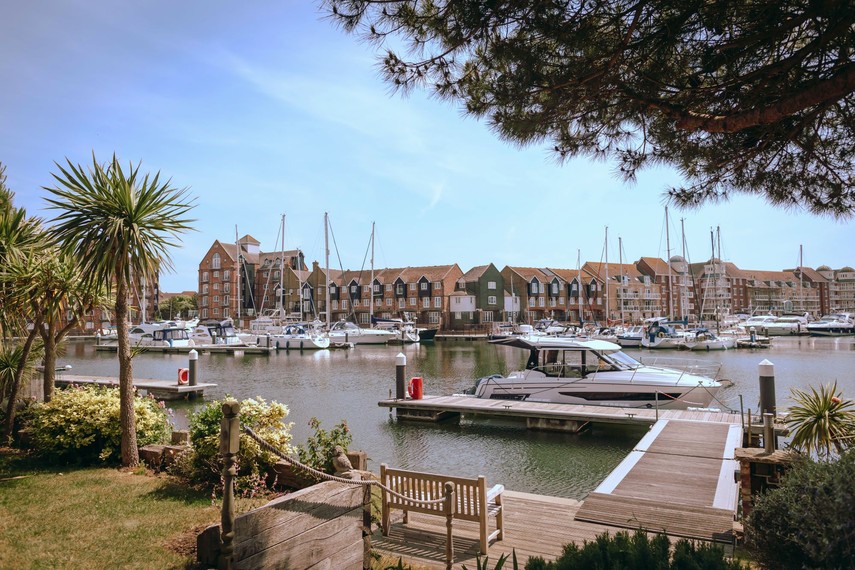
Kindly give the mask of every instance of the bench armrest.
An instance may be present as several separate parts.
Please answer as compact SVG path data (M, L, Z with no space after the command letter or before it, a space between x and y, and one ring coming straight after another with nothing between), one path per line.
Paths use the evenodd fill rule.
M488 503L495 502L495 499L503 493L505 489L503 485L497 484L487 491L486 498Z

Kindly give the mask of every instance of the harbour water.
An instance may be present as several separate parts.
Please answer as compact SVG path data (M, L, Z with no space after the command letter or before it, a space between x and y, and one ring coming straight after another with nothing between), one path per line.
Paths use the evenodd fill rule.
M581 434L559 434L528 431L522 423L478 419L457 424L430 424L398 423L377 402L394 394L395 356L402 352L407 356L407 376L422 376L427 394L450 394L464 391L477 377L523 368L526 354L519 350L478 341L443 341L403 346L358 346L353 349L310 351L282 351L269 355L199 354L199 381L218 384L204 393L207 400L231 396L240 399L259 397L287 404L295 443L303 443L311 433L308 422L316 416L327 430L345 419L353 433L353 449L365 449L370 459L369 468L376 471L382 461L398 467L467 476L486 475L489 484L501 483L511 490L580 499L595 488L632 449L644 433L637 428L602 426ZM717 407L735 409L758 409L758 364L766 358L775 365L776 397L780 409L791 404L790 389L837 382L846 397L855 398L855 337L826 338L788 337L775 339L770 349L695 353L627 349L628 353L643 360L689 359L722 364L719 376L734 383L722 392ZM70 342L61 363L71 365L74 374L119 375L115 352L96 352L90 343ZM177 368L187 367L187 355L149 353L134 358L134 376L141 378L177 378ZM196 404L176 403L176 424L182 428L183 415Z

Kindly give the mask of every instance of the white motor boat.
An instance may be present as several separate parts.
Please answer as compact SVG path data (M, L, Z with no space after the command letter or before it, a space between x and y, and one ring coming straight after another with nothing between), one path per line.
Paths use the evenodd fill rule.
M376 329L387 330L392 331L396 336L395 340L401 343L415 343L420 341L420 333L415 324L415 323L398 318L386 318L372 317L372 322Z
M330 346L330 337L325 333L302 324L291 324L283 327L282 332L278 334L274 334L270 335L270 346L275 346L276 349L295 350L307 350L328 349Z
M190 334L190 338L194 341L196 345L221 345L241 347L242 346L250 346L255 344L256 337L253 335L240 336L235 330L231 319L227 319L222 321L211 321L200 323L194 328Z
M841 312L824 315L818 320L807 325L808 333L812 336L842 336L855 334L855 319L852 312Z
M190 347L195 345L194 341L190 338L188 330L183 326L176 326L166 325L162 323L143 323L141 324L132 326L129 331L129 341L132 346L147 347Z
M750 333L752 327L758 332L779 320L777 316L770 314L765 315L758 315L752 316L738 324L736 328L741 334Z
M690 350L697 351L726 350L736 347L736 337L727 335L717 335L707 329L699 329L694 331L694 335L687 336L684 341L684 346Z
M669 368L646 365L623 353L618 345L606 341L547 336L521 336L492 342L496 344L519 348L531 351L525 370L513 372L506 377L497 374L479 379L469 393L480 398L607 406L663 408L709 407L722 385L711 376Z
M349 343L356 344L385 344L392 340L396 339L395 333L389 330L366 328L360 327L353 323L346 321L339 321L332 325L328 334L331 342L335 344Z
M644 327L641 325L635 325L628 328L622 332L616 335L616 343L623 348L636 348L641 346L641 342L644 336Z
M808 334L808 327L809 321L807 316L788 315L779 317L774 321L762 325L757 331L767 336L778 336L799 335Z

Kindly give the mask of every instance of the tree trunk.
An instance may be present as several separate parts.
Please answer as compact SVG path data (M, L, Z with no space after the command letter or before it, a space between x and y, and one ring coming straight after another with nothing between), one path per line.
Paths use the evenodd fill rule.
M127 467L137 467L139 463L139 453L137 445L134 399L133 375L129 336L127 291L128 285L124 280L124 276L117 272L116 277L117 284L116 313L118 345L119 375L121 439L121 450L122 466Z
M7 445L11 445L13 437L14 427L14 422L16 414L16 403L20 385L23 376L26 369L32 347L36 337L39 333L38 330L42 325L41 319L37 319L27 337L21 354L21 358L17 366L10 390L9 400L7 404L6 416L4 425L3 440Z
M55 332L56 324L52 321L48 323L46 334L42 335L44 343L44 360L43 383L43 394L44 402L50 402L54 393L56 361L56 351Z

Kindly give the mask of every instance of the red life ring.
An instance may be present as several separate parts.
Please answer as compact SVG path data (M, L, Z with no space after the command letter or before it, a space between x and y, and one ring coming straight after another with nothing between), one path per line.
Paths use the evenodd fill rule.
M178 368L178 385L184 385L188 384L189 380L189 369L185 368Z

